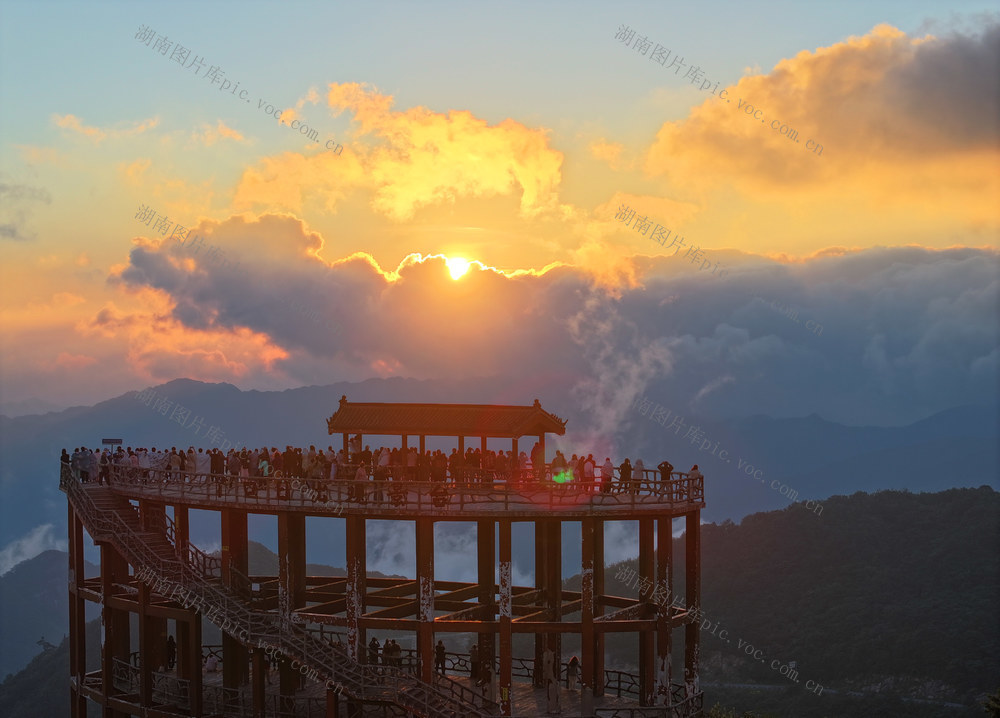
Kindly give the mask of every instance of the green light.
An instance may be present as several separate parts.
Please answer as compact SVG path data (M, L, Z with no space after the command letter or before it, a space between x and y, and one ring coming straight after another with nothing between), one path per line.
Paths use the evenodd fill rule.
M567 470L563 471L553 475L552 478L553 482L560 484L565 483L572 481L573 477L571 472Z

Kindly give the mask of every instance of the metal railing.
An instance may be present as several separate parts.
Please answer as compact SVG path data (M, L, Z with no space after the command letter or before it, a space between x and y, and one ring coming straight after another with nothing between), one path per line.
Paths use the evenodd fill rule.
M107 479L116 489L132 497L207 504L238 503L249 507L286 509L296 507L339 514L346 508L375 507L382 511L432 512L447 508L448 513L481 510L530 511L566 509L594 512L616 507L639 508L704 502L704 479L675 471L666 483L648 476L622 484L601 485L571 482L562 484L551 481L550 473L542 480L515 481L493 478L484 482L435 482L404 480L309 479L296 477L245 477L216 474L201 474L152 469L139 469L129 466L110 466ZM656 472L646 470L643 474L656 476Z

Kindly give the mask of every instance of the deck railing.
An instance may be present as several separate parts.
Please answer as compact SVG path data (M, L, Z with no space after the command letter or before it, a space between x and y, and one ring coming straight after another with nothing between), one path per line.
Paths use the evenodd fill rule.
M129 466L111 466L108 470L109 484L130 495L207 504L232 503L261 508L305 508L321 513L340 514L346 508L358 507L425 512L439 510L456 511L566 509L593 511L617 507L648 507L704 502L704 478L675 471L666 483L650 478L635 480L624 486L611 485L606 492L598 485L572 483L491 481L487 483L428 482L404 480L335 480L292 477L243 477L230 475L189 473L156 469L140 469Z

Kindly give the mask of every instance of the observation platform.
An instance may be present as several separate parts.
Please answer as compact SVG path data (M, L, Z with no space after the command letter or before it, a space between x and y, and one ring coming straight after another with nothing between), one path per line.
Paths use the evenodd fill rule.
M702 695L698 685L700 576L700 511L705 507L702 476L646 470L624 480L615 475L595 483L566 481L568 473L538 459L532 469L461 468L433 481L414 480L413 466L379 466L378 480L237 476L111 465L102 484L82 483L69 465L61 465L60 487L69 499L71 688L74 718L86 716L86 698L102 703L108 716L313 715L461 716L467 718L545 714L565 676L564 636L580 651L579 691L559 691L562 716L701 716ZM356 476L361 435L399 435L404 450L415 437L423 455L426 435L455 435L462 453L466 436L479 436L485 456L488 438L509 437L516 457L518 436L538 436L534 456L545 457L545 433L564 433L565 422L535 406L352 404L343 398L327 429L343 432L344 448L352 460L337 473ZM368 519L390 520L410 527L416 578L368 577ZM605 590L604 527L615 520L637 524L639 598L612 595ZM476 581L447 581L435 577L435 523L449 521L471 522L469 553ZM311 576L306 572L306 517L332 518L331 531L343 531L347 576ZM252 514L277 516L278 575L248 574L248 517ZM473 634L482 663L495 669L486 691L462 675L469 654L452 654L448 677L435 672L436 640ZM105 637L101 671L87 674L83 633L85 601L101 602ZM219 512L221 552L209 555L190 542L190 510ZM605 668L605 637L618 633L636 634L638 641L634 675ZM381 665L369 658L368 641L375 632L412 641L405 664ZM534 585L514 585L513 531L533 530ZM223 634L221 679L202 672L201 619L217 624ZM683 607L675 606L673 520L685 520ZM580 524L580 565L563 572L563 528L566 522ZM101 547L101 577L84 580L83 530ZM163 673L166 635L177 636L177 671ZM683 643L683 682L675 682L671 664L676 632ZM580 573L579 591L563 587L563 573ZM269 687L267 663L279 658L277 687ZM522 653L526 636L534 642L534 655L515 655L515 637ZM130 638L130 616L139 617L139 646ZM616 681L620 695L609 695Z

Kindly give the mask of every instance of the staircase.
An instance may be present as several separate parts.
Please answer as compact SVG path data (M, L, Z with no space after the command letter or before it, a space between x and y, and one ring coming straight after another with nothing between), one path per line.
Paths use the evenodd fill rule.
M205 554L190 544L183 560L169 539L166 525L160 530L144 530L137 509L107 486L79 484L68 467L62 466L60 486L95 541L110 543L133 566L136 573L154 572L158 581L194 597L207 618L218 625L228 622L231 634L249 648L269 648L314 670L337 691L357 700L396 705L410 715L426 718L484 718L498 714L499 706L457 682L445 679L429 684L395 667L363 665L352 659L343 646L319 639L302 626L273 613L251 610L247 594L224 586L220 580L219 559Z

